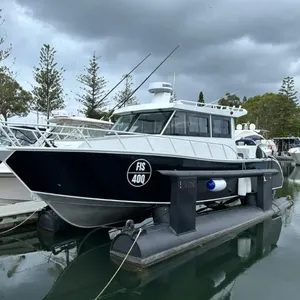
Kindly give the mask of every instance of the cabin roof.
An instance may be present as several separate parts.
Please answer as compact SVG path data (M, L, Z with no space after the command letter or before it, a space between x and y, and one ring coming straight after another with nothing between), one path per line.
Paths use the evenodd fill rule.
M253 136L262 137L260 138L264 139L264 137L256 132L254 131L256 130L250 130L244 129L242 130L235 130L235 137L237 138L241 138L249 136Z
M151 112L161 110L182 110L192 112L200 112L198 113L217 115L224 116L233 117L237 118L247 114L247 110L243 108L239 107L233 107L207 103L202 104L195 101L177 100L178 101L171 102L153 103L141 104L126 106L115 111L114 114L123 115L133 113Z

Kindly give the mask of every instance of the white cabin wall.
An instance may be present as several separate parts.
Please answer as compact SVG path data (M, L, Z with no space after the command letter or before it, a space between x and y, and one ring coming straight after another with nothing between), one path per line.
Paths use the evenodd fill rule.
M233 118L231 118L231 138L235 140L235 119Z
M90 140L88 140L93 150L107 152L128 152L142 154L155 154L153 153L177 156L181 156L193 158L216 159L220 160L233 159L237 158L236 146L234 140L229 138L216 138L194 137L186 136L188 137L159 135L120 135ZM82 143L78 148L89 148L86 143Z

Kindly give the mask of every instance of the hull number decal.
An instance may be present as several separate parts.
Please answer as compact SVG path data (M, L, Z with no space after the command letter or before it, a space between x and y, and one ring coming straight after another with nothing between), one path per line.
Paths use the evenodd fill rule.
M129 167L127 173L127 179L129 183L130 184L135 187L141 187L147 184L147 183L150 179L152 174L152 169L150 164L147 160L143 159L136 159Z

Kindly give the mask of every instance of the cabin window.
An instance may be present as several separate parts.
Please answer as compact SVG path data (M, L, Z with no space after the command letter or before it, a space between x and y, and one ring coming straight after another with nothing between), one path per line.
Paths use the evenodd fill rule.
M159 134L162 130L168 119L169 119L172 112L167 112L161 111L163 112L157 112L141 113L130 127L129 132L135 132L149 134Z
M164 133L166 135L192 136L199 136L206 137L210 136L209 123L209 117L198 113L189 113L182 111L177 111L168 125Z
M212 136L215 137L227 138L231 138L231 122L230 118L216 116L212 116Z
M164 135L177 135L182 136L187 135L187 129L186 122L187 124L186 117L186 112L181 111L177 111L171 120L164 132Z
M208 137L210 136L209 116L205 116L198 113L187 113L188 117L188 135L191 136L197 136Z
M137 115L131 114L127 115L124 115L119 118L113 126L112 129L116 131L127 131L134 118Z
M120 116L119 118L111 129L112 130L122 131L125 133L117 133L120 134L128 134L128 132L140 133L149 134L157 134L161 133L161 132L172 113L172 111L163 111L159 112L137 113L126 115ZM113 135L113 132L109 131L106 135Z

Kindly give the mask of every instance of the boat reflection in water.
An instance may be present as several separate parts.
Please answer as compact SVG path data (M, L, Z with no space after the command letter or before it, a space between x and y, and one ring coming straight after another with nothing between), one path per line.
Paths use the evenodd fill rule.
M130 270L122 269L99 299L160 299L181 299L186 296L190 299L219 299L221 294L223 299L229 299L235 280L239 274L243 272L258 260L269 254L275 247L280 235L283 220L279 217L273 220L269 219L247 230L237 236L226 236L211 244L204 245L195 250L149 268L141 270ZM94 299L108 282L116 270L116 266L109 260L109 242L104 242L99 231L95 230L76 243L77 257L71 261L60 275L44 299L52 300L57 299ZM53 243L52 248L67 249L69 242Z
M296 184L300 185L300 166L297 166L292 169L292 170L288 175L288 181Z
M294 164L290 162L280 162L280 165L282 169L283 175L285 177L286 177L290 176L291 172L292 174L294 170L297 169L297 166Z

